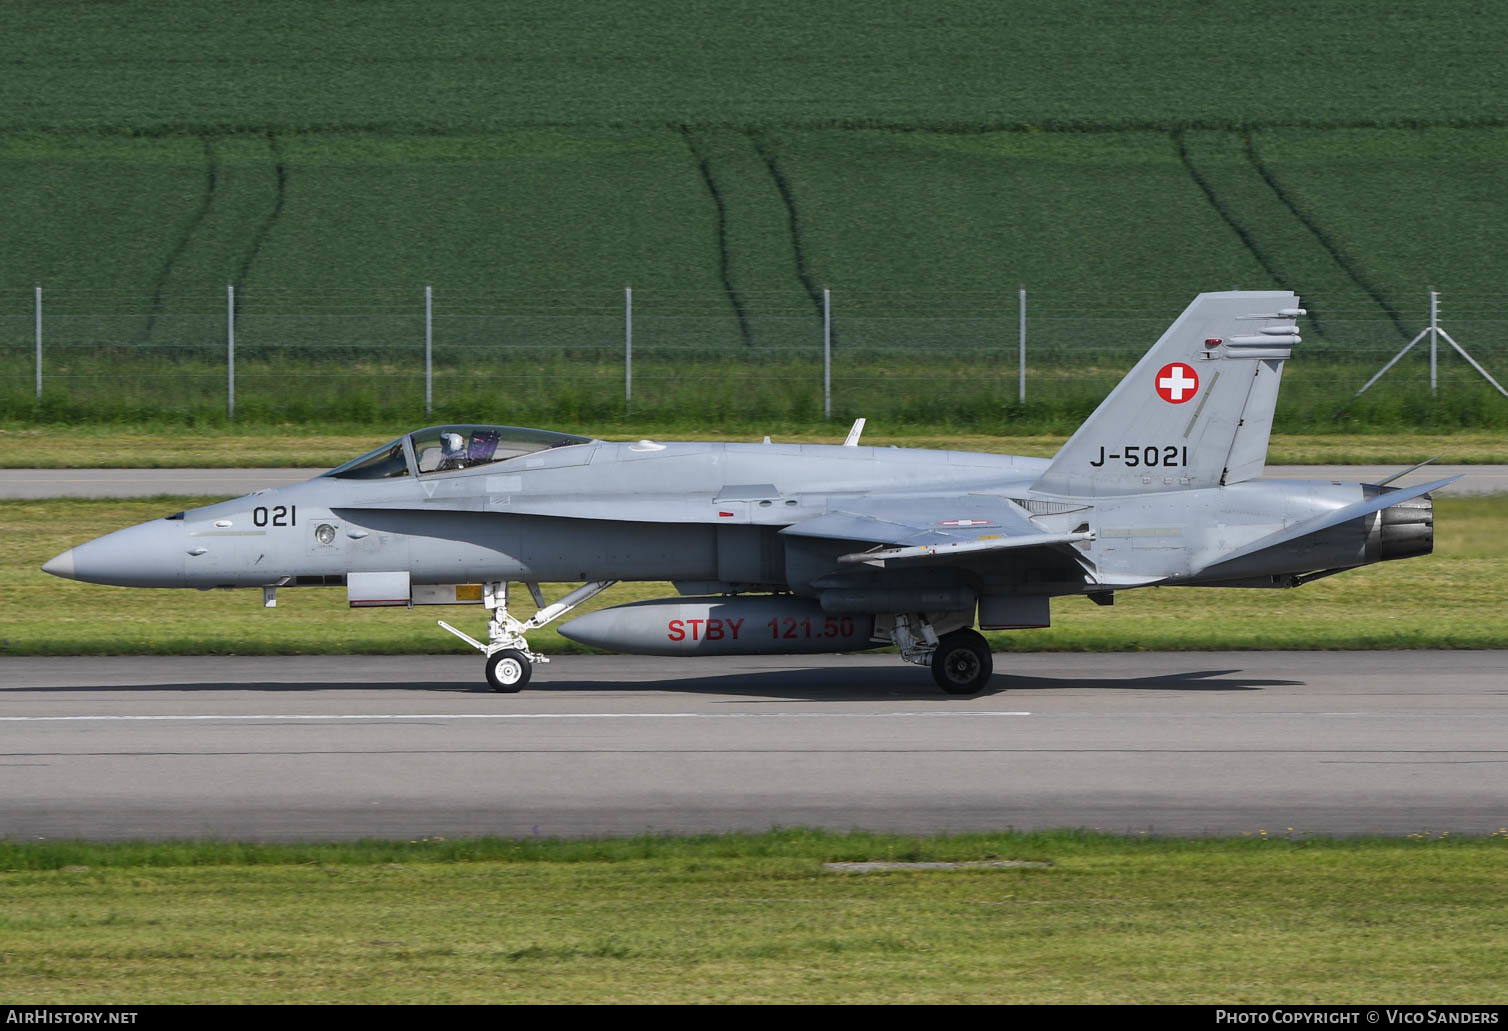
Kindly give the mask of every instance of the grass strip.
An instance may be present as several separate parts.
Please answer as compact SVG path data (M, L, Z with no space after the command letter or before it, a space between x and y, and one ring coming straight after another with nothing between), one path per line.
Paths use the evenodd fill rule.
M1255 828L1245 837L1218 839L1125 838L1089 832L971 834L925 838L791 829L761 834L587 840L431 839L334 845L0 843L0 981L11 1004L180 1003L805 1002L916 1003L1479 1003L1500 997L1508 959L1502 947L1501 897L1508 884L1508 829L1476 840L1423 831L1404 839L1311 840L1299 829ZM1034 860L1050 865L836 873L824 861Z
M0 468L263 468L296 467L324 471L417 427L405 423L365 427L339 423L323 426L229 427L107 426L0 426ZM1449 433L1399 433L1273 434L1268 464L1411 464L1437 456L1451 464L1508 464L1508 432L1464 431ZM782 443L841 444L847 423L754 423L721 425L711 431L706 424L647 422L627 428L576 423L554 427L613 440L712 440L758 442L766 433ZM918 426L895 432L872 421L861 439L865 445L960 450L1051 458L1067 439L1067 433L983 433L940 426Z

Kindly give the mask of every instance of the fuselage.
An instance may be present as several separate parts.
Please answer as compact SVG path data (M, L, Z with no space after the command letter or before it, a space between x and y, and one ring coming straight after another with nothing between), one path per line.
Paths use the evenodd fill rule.
M1212 557L1364 497L1364 484L1257 479L1230 486L1079 499L1032 490L1048 460L973 452L791 444L586 442L474 467L373 479L329 475L145 522L80 545L48 563L47 571L87 582L125 586L212 588L339 585L353 572L406 570L414 584L507 581L663 580L815 594L814 584L853 543L797 541L778 533L784 527L838 510L856 501L945 496L1007 498L1047 532L1086 528L1094 537L1079 547L1086 563L1022 561L1010 555L956 563L956 577L996 591L1061 594L1186 581ZM1367 563L1367 520L1356 520L1278 561L1268 557L1224 578L1270 576Z

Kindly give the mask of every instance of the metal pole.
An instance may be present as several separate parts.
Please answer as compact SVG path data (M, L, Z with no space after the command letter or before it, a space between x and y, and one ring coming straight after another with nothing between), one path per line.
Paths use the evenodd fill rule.
M1024 405L1026 397L1026 292L1023 285L1019 290L1018 299L1019 332L1018 355L1018 400L1020 404Z
M227 418L233 421L234 417L235 394L234 309L234 284L227 284Z
M426 418L430 415L432 407L432 285L426 285L425 292L425 412Z
M1356 393L1353 398L1358 397L1377 381L1415 346L1430 331L1424 330L1419 334L1397 354L1362 387Z
M631 287L625 286L625 406L631 404L632 394L632 292Z
M36 397L40 401L42 394L42 289L39 283L35 288L35 381Z
M830 419L831 415L831 313L830 290L824 287L823 296L824 328L824 375L823 386L824 408L824 419Z
M1437 384L1437 362L1438 326L1438 292L1430 290L1430 379L1432 395L1436 392Z
M1474 359L1444 330L1440 330L1439 335L1445 338L1458 353L1495 388L1506 397L1508 397L1508 390L1500 384Z
M1421 331L1357 391L1350 400L1335 412L1331 419L1338 419L1355 399L1359 397L1375 383L1421 341L1427 336L1431 338L1431 388L1433 393L1435 389L1436 356L1435 351L1438 336L1444 336L1459 352L1460 348L1444 331L1439 329L1437 322L1438 311L1437 306L1438 292L1431 290L1431 316L1430 325Z

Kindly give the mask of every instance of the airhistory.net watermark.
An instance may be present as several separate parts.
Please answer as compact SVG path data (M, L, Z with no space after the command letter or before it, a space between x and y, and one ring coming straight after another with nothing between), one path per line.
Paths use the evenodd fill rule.
M79 1009L36 1008L14 1007L5 1010L5 1023L19 1025L98 1024L134 1024L138 1015L137 1011Z

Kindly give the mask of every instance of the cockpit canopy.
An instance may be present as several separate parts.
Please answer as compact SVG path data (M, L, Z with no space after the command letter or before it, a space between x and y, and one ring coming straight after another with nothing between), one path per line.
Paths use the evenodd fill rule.
M461 424L425 428L400 438L329 471L325 476L347 479L378 479L446 472L495 463L554 448L592 443L593 438L554 431L506 426Z

